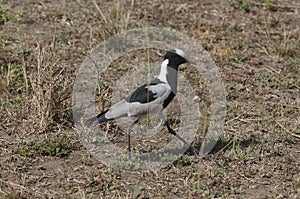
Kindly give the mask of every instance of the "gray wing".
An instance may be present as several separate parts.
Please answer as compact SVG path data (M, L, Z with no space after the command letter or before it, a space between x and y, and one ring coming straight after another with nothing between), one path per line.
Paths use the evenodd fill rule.
M134 99L140 99L139 101L137 100L136 101L127 99L133 96L131 95L125 100L123 100L114 105L105 113L105 117L109 119L116 119L122 117L130 117L148 114L154 113L158 113L164 109L165 108L164 103L168 99L170 95L172 95L170 86L169 85L164 83L165 84L161 84L151 85L150 83L150 86L144 85L143 90L147 90L147 92L151 93L152 97L151 96L152 101L150 101L146 102L145 99L141 100L143 98L137 98L137 97ZM137 90L141 88L140 86ZM137 93L136 91L133 93Z

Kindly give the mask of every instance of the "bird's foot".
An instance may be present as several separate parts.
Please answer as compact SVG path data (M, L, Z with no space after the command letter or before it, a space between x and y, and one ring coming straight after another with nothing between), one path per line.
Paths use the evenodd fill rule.
M128 151L128 156L127 160L129 163L132 159L131 151Z
M200 153L199 150L194 147L195 146L190 145L191 149L193 152L195 156L199 158L200 157Z
M155 126L154 127L155 132L156 131L160 131L163 126L165 125L164 122L160 122L160 123Z

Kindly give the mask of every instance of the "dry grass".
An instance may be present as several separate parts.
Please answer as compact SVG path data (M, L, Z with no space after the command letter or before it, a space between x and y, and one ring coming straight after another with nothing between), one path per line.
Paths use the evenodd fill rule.
M59 64L60 58L52 54L51 49L47 50L42 48L39 43L37 45L37 67L31 75L29 79L31 84L31 99L29 102L29 107L31 111L34 116L33 121L35 129L39 132L43 132L51 130L51 125L58 123L58 124L65 125L61 121L66 119L70 119L70 115L68 115L68 109L70 109L70 104L66 104L66 100L69 99L71 90L72 79L68 78L68 72L66 67L57 67L57 64Z
M40 1L28 0L17 2L2 0L0 8L0 114L0 198L175 198L297 198L300 194L300 171L299 106L300 46L299 19L300 5L296 0L283 1L271 0L185 1L179 0L172 3L168 1L117 1L113 2L99 1ZM113 35L133 27L158 26L170 27L194 37L210 54L218 66L226 87L228 108L224 134L210 155L204 160L200 160L187 153L174 163L157 172L137 173L128 173L109 169L94 158L80 145L80 141L74 130L71 112L71 92L77 69L85 57L97 44ZM99 101L106 99L106 103L99 104L99 109L107 108L115 80L138 62L154 57L150 62L159 61L161 52L151 52L134 52L123 60L118 60L107 74L114 74L113 78L104 75L104 83L99 85ZM185 66L180 72L189 77L203 106L209 106L209 94L202 80ZM125 135L110 123L105 127L115 130L110 132L114 142L120 146L125 148ZM135 150L153 150L153 145L142 146L138 140L134 140ZM179 122L176 111L171 114L174 125ZM161 136L161 144L168 142L169 136ZM201 139L199 135L194 143L199 145Z

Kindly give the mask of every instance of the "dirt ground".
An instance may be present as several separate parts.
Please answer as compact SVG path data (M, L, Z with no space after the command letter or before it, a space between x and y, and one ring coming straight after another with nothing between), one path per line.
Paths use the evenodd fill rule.
M199 0L109 1L34 0L14 1L2 0L0 6L0 147L0 198L7 198L256 198L300 198L300 134L299 130L300 106L299 90L300 84L300 2L296 0ZM147 26L166 27L171 28L196 39L208 52L218 67L227 93L227 113L224 133L211 153L205 159L199 159L188 152L175 162L156 172L131 173L108 168L89 153L82 144L74 128L71 99L74 81L80 65L93 48L106 39L123 31ZM201 102L209 106L209 94L203 85L203 80L184 66L180 73L189 77ZM108 105L116 76L107 76L98 95L99 110L105 109ZM128 59L118 60L114 67L118 68L123 65L129 67L143 59L144 52L134 52ZM113 131L112 134L117 145L126 148L126 136L124 132ZM168 111L174 126L178 118L172 115L172 106L177 107L175 99ZM194 147L199 147L201 138L200 128L194 142ZM154 56L153 61L159 62L162 58L159 52L151 52ZM161 140L161 144L166 143L172 137L161 131L166 137ZM142 150L139 141L135 140L135 150Z

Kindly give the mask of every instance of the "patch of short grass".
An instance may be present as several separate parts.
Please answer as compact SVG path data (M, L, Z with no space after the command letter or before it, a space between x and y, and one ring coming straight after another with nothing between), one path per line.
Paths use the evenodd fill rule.
M185 155L183 155L177 160L176 161L174 164L176 165L177 164L184 166L191 165L192 163L192 162L189 156Z
M142 189L140 186L136 185L126 185L124 186L125 190L129 191L133 193L133 198L137 198L139 197L141 193L141 189Z
M18 147L15 148L15 153L16 153L22 156L29 157L34 157L38 155L47 156L53 156L64 157L68 156L71 152L73 150L81 146L77 143L73 143L71 138L64 135L60 133L56 133L42 140L36 140L28 142L22 141L20 142Z
M9 10L5 8L4 8L3 4L4 4L3 0L0 0L0 26L3 25L10 20L15 19L19 19L20 17L20 15L19 14L15 14L13 13Z
M246 11L247 12L251 11L250 10L250 4L245 1L230 0L229 3L230 5L236 9L241 9Z

